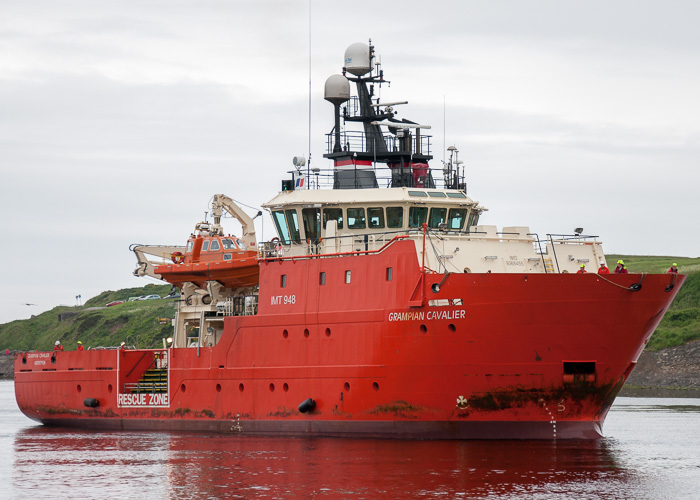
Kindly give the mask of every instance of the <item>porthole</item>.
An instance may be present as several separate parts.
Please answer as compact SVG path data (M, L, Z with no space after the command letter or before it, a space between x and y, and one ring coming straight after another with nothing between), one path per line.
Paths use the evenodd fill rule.
M186 386L183 382L183 384L181 384L180 389L183 393L186 392Z
M287 383L284 383L283 386L283 391L286 392L289 390L289 387Z
M243 392L245 388L244 389L244 385L245 384L241 383L239 385L239 391L242 392Z
M109 384L107 390L108 388L108 393L112 393L113 392L113 388L111 384Z
M283 336L283 338L287 339L289 334L288 335L288 331L285 329L284 329L282 334Z
M331 332L330 328L326 328L325 330L325 334L328 338L329 337L331 336Z
M77 387L77 392L80 393L82 392L82 389L80 384L78 384Z
M270 383L269 386L269 388L270 392L274 392L275 391L275 387L274 383Z
M217 392L221 392L221 386L220 384L216 384L216 390Z
M420 331L425 334L426 332L427 334L427 326L425 324L421 324L420 327Z
M347 393L350 389L350 385L349 382L345 382L344 385L344 389Z
M379 384L377 382L373 382L372 384L372 388L376 391L380 390L379 389Z
M304 329L304 337L307 338L309 337L310 333L308 329Z
M448 326L448 328L451 332L455 332L456 330L456 326L454 324L450 323Z

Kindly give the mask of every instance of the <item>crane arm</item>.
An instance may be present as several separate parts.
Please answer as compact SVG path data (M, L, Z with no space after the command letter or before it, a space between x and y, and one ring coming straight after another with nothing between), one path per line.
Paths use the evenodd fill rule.
M137 277L149 276L161 280L162 276L154 272L154 266L163 262L154 262L148 259L147 255L158 257L165 261L169 260L171 253L178 252L184 253L187 247L180 246L146 245L134 244L130 246L130 250L134 252L137 260L137 266L133 273Z
M231 198L223 194L217 194L213 196L212 205L212 213L214 220L213 233L223 234L220 222L221 222L222 210L226 210L230 215L238 220L242 228L242 232L241 239L245 242L249 249L253 250L257 248L257 243L255 229L253 219L248 216Z

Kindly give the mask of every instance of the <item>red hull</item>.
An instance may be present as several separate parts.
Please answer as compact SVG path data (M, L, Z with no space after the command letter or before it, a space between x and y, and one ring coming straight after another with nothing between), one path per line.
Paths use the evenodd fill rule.
M106 428L199 430L255 434L436 438L594 438L600 436L605 415L648 340L686 277L678 276L672 289L666 292L672 278L667 275L647 275L639 292L627 288L640 280L640 275L498 274L428 274L423 284L413 241L398 241L380 254L327 259L319 258L261 263L258 315L226 318L224 335L214 348L169 349L167 394L141 400L124 399L124 386L138 378L152 358L151 350L18 353L14 370L18 407L29 417L48 424ZM309 397L316 401L314 410L301 414L297 406ZM419 305L428 300L452 301L450 306ZM95 398L100 406L87 408L85 398ZM442 282L439 292L433 293L431 285ZM325 285L319 285L320 272L325 272Z

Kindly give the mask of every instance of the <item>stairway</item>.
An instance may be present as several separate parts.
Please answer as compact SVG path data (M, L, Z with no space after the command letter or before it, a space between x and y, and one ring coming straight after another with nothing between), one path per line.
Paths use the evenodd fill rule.
M166 393L168 386L168 375L167 368L157 369L159 368L151 368L146 371L136 384L133 385L130 390L131 393Z
M545 258L544 260L543 258L545 265L545 269L546 273L554 273L554 267L552 259L549 259Z

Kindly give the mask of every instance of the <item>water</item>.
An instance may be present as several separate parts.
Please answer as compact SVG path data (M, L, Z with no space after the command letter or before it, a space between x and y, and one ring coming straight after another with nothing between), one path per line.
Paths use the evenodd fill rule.
M12 381L0 384L0 498L90 499L97 498L208 499L231 498L335 498L360 499L383 498L531 498L535 499L604 498L667 499L700 498L700 399L619 398L605 423L606 438L598 441L522 442L509 441L465 442L275 438L261 438L190 433L87 431L53 429L37 425L22 415L15 405Z

